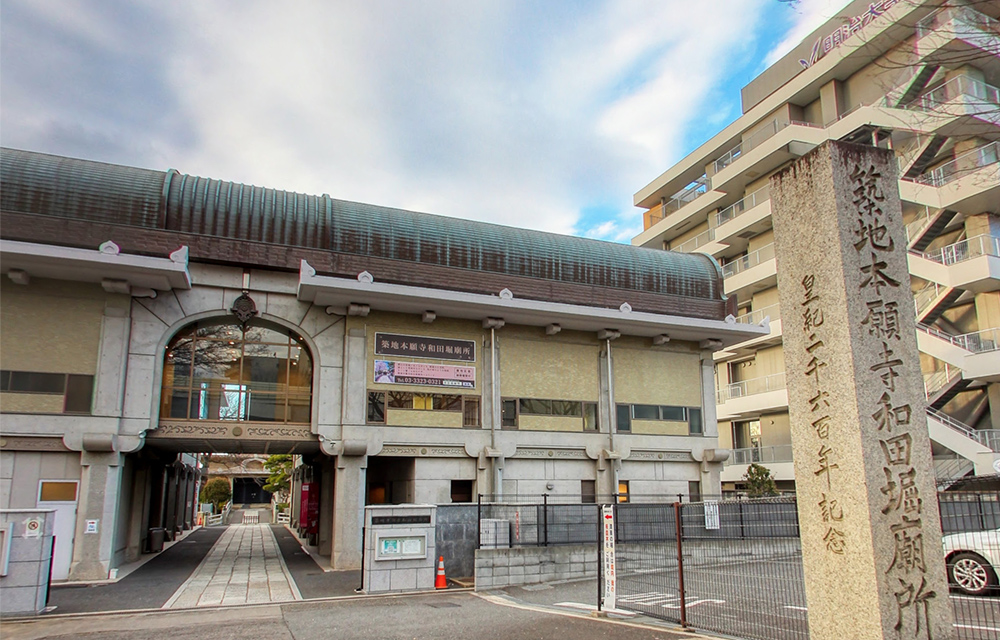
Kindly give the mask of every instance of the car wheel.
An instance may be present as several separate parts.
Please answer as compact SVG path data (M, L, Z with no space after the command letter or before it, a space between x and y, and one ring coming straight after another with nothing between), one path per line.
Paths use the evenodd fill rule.
M996 585L996 575L988 563L981 557L972 553L965 552L957 554L950 558L947 564L949 583L963 592L970 595L982 595Z

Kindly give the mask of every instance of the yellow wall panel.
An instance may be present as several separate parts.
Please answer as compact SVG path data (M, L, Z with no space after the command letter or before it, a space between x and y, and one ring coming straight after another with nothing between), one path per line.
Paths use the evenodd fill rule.
M440 427L451 428L461 428L463 419L462 413L457 411L436 411L388 408L386 418L388 426Z
M583 344L572 339L561 339L557 336L546 338L540 327L537 331L540 337L533 339L528 336L517 337L506 334L500 338L501 395L505 397L520 397L550 399L596 401L599 395L599 347L595 344Z
M687 422L664 421L652 420L639 420L633 419L631 422L631 433L639 435L689 435L689 426Z
M581 417L567 416L549 416L527 415L520 415L518 421L520 430L552 431L569 432L583 432L583 420Z
M612 343L615 376L614 389L616 403L669 405L697 407L701 405L701 385L700 356L696 353L674 352L656 348L632 349L617 347Z
M15 393L0 393L0 411L16 413L62 413L64 408L64 397L60 395Z

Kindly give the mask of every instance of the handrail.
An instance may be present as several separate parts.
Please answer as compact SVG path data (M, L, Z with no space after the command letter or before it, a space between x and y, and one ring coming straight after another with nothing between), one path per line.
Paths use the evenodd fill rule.
M912 252L926 259L945 265L952 265L982 256L989 256L1000 257L1000 237L989 234L982 234L943 247L930 252Z
M772 243L762 247L755 251L740 257L722 266L722 269L724 278L728 278L770 260L775 258L774 244Z
M952 335L938 329L922 323L917 323L917 328L938 338L946 341L958 347L975 354L984 353L1000 350L1000 328L991 328L959 335Z
M739 465L748 465L752 463L772 463L793 462L793 456L792 445L778 445L763 447L753 447L733 449L730 450L731 454L728 460L724 462L724 466Z
M786 385L785 372L778 373L729 384L724 388L717 390L717 404L723 404L726 400L785 389Z
M916 25L916 33L918 38L922 38L937 28L957 18L963 20L986 31L1000 32L1000 22L969 7L952 5L944 7L920 20Z
M704 174L690 183L669 198L663 205L663 214L665 218L668 210L673 211L678 210L707 192L710 187L710 179Z
M729 166L740 157L790 125L803 126L815 128L823 128L822 125L808 122L793 120L782 122L776 118L752 134L714 161L713 166L716 173Z
M925 205L922 214L918 214L917 217L905 226L906 237L908 242L917 234L930 224L931 217L929 211L929 207Z
M930 281L930 283L914 295L915 314L918 315L930 307L945 292L949 291L951 288Z
M915 178L913 182L939 187L982 168L1000 162L1000 142L992 142L992 143L979 147L954 158L950 161L931 170Z
M762 323L765 317L769 317L773 321L780 319L780 304L776 303L771 305L764 307L736 317L736 322L742 324L747 324L758 325Z
M769 186L765 186L748 195L736 203L719 212L714 215L715 226L717 227L737 217L746 211L753 208L769 199Z
M924 379L925 395L928 399L943 388L955 378L961 376L961 369L945 363L945 369L936 371L924 375Z
M1000 450L996 447L1000 446L1000 430L986 429L982 430L978 430L954 418L932 408L927 407L927 415L933 417L953 430L987 447L994 451Z
M715 239L715 229L711 228L701 233L694 237L687 240L676 247L673 247L669 250L679 252L690 253L707 244Z
M965 75L958 75L929 91L920 95L911 102L896 108L915 109L925 111L934 111L942 105L962 97L971 97L984 101L983 104L988 104L991 108L1000 103L1000 89L975 78ZM885 99L887 106L891 106L908 88L904 85L889 92Z

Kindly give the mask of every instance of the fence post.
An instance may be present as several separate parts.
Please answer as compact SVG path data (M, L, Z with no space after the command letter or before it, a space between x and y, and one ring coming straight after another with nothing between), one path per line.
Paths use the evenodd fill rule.
M602 611L603 599L603 528L602 505L598 504L596 512L597 528L597 570L598 574L597 578L597 611Z
M547 493L543 495L543 541L542 546L547 546L548 544L547 512Z
M482 495L480 492L477 496L477 515L476 538L475 549L480 549L481 539L481 517Z
M678 558L678 583L680 602L680 626L687 628L686 613L686 605L682 550L682 532L681 503L677 501L674 505L676 530L677 560Z
M737 498L738 498L737 503L739 508L740 530L740 539L746 539L745 529L744 514L743 497L738 495Z

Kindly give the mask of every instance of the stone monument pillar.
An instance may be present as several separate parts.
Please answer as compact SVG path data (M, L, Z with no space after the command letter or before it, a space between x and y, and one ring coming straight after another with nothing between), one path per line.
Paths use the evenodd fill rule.
M811 640L855 638L950 639L953 631L918 352L905 236L898 193L896 161L890 151L829 141L771 178L772 213L778 266L784 352Z

